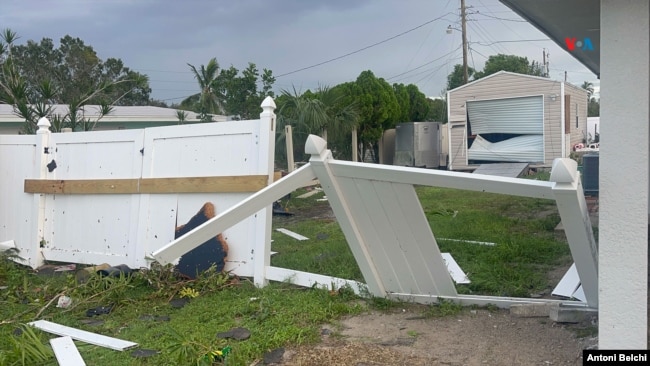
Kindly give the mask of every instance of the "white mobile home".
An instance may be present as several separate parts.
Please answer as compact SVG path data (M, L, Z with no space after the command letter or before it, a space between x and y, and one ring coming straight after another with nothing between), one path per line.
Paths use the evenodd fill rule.
M449 170L471 170L480 163L491 162L527 162L543 166L550 166L555 158L568 157L574 145L584 141L587 131L587 108L588 100L587 91L570 84L545 78L502 71L448 91L447 98L448 104Z

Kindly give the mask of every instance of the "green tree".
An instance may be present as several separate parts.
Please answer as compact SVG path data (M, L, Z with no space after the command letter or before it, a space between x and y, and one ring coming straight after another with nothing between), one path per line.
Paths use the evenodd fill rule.
M43 81L48 80L56 92L51 101L53 103L64 104L74 100L82 100L91 91L99 89L101 85L112 85L95 94L88 104L100 104L104 102L109 102L114 105L148 105L151 91L146 75L135 72L124 66L122 60L113 58L102 61L91 46L87 45L80 39L67 35L60 39L60 46L56 48L51 38L44 38L39 42L28 40L25 45L13 45L11 54L16 71L26 82L28 96L32 99L39 94L38 85Z
M212 58L206 66L202 65L198 69L192 65L188 64L199 84L201 92L187 98L181 102L180 108L197 111L202 120L211 120L211 114L219 113L232 116L236 119L253 119L258 117L261 111L260 104L266 96L274 96L272 89L275 79L270 70L263 69L261 74L254 63L249 63L248 67L241 72L233 66L220 70L216 58ZM261 84L261 88L257 87Z
M294 151L294 157L297 161L305 160L309 157L304 154L304 146L306 139L309 134L323 135L327 131L328 148L332 150L335 157L341 159L350 159L351 155L350 133L357 125L358 115L355 104L350 102L341 88L319 87L316 92L307 91L303 93L298 92L295 88L291 91L283 90L276 100L278 120L278 138L276 146L276 157L279 162L286 163L286 153L284 128L287 124L292 126L292 132Z
M120 60L112 63L113 75L105 73L104 63L98 58L90 46L85 46L81 40L67 36L63 38L59 48L55 49L50 39L44 39L40 45L30 41L23 46L13 44L18 38L15 32L5 29L0 36L0 101L13 105L16 114L26 120L20 133L36 133L38 119L47 116L51 121L53 132L68 127L74 130L92 130L103 116L111 112L112 107L137 88L148 97L149 90L146 76L135 73L126 73ZM82 110L89 104L99 104L99 119L91 120L84 117ZM54 113L54 104L68 104L67 113Z
M409 96L409 105L410 107L408 120L412 122L419 122L426 121L428 116L430 112L430 105L426 96L421 92L417 86L413 84L409 84L406 88Z
M465 84L464 81L464 76L463 65L456 64L453 71L448 75L447 80L447 90L451 90L456 88ZM472 81L476 72L472 67L468 67L468 82Z
M588 97L590 100L594 93L594 87L593 83L586 81L585 80L581 86L581 88L586 90L588 93Z
M411 122L410 115L410 108L411 110L410 101L410 97L407 88L404 84L393 84L394 92L400 109L399 113L398 122Z
M188 63L188 65L198 83L200 90L198 101L197 110L202 121L212 121L212 114L219 114L224 110L221 102L222 98L218 92L218 86L216 82L217 77L219 74L219 65L215 57L209 60L208 65L202 65L197 69L195 66ZM183 101L182 106L187 101Z
M428 99L428 103L430 107L430 111L427 117L427 120L435 122L440 122L447 123L447 105L445 99Z
M599 101L592 97L589 101L588 106L588 117L598 117L599 115Z
M543 76L543 69L541 65L535 61L531 62L525 57L513 55L498 54L489 56L482 71L476 73L475 79L479 79L490 75L500 71L505 71L536 76Z
M398 121L400 116L400 107L392 87L382 78L378 78L369 70L362 72L358 77L352 86L348 88L350 97L357 103L359 112L359 126L358 137L363 146L361 156L369 149L376 150L376 143L381 138L383 131L394 127Z

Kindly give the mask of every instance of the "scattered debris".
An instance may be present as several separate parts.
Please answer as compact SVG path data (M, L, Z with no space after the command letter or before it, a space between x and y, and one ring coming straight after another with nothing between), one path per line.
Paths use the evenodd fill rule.
M575 263L570 267L560 281L553 290L551 294L554 296L565 298L576 298L581 301L586 302L586 300L579 276Z
M281 232L295 239L300 240L308 240L310 239L306 237L291 231L283 228L277 228L276 231Z
M275 201L273 204L273 215L288 216L293 216L294 214L285 210L278 201Z
M107 269L111 267L109 264L105 263L96 266L92 266L81 269L76 272L75 275L77 282L81 284L87 282L87 281L93 273L97 273L98 271Z
M144 358L156 355L160 353L160 351L148 349L136 349L138 350L134 350L131 354L132 357L139 358Z
M324 240L328 238L329 236L328 234L322 233L318 233L316 237L316 239L320 240Z
M71 305L72 301L72 300L69 296L61 295L63 296L59 296L56 308L67 308Z
M436 238L439 240L446 241L450 241L467 243L483 245L492 246L496 245L495 243L491 242L487 242L468 240L457 239L443 238Z
M471 283L467 276L457 263L453 258L450 253L441 253L443 259L447 267L448 271L455 283L460 284L467 284Z
M111 277L130 276L132 273L132 269L130 268L125 264L123 264L99 270L97 272L100 276L105 277Z
M176 269L185 276L191 279L195 279L197 275L207 270L214 265L219 273L224 270L228 249L228 245L221 233L210 239L183 255L180 259ZM207 202L202 207L197 214L190 219L186 224L175 228L175 238L178 238L211 219L215 217L215 207L211 202Z
M263 359L264 364L267 364L280 363L286 350L282 347L280 347L270 351L264 354Z
M95 308L89 309L85 312L87 317L91 317L101 315L108 314L112 311L113 305L108 305L110 306L100 306Z
M170 321L170 317L165 315L161 316L157 316L146 314L139 317L139 320L152 321Z
M64 265L58 266L54 268L54 272L63 272L72 271L76 270L76 264L66 264L68 265Z
M15 243L14 240L8 240L10 241L6 241L0 242L0 252L5 251L12 249L16 249Z
M92 326L96 326L103 325L104 323L104 321L99 319L81 319L80 322L81 323L85 325Z
M71 337L67 336L62 337L54 338L49 340L59 365L64 366L85 366L86 364L80 354L73 341Z
M99 334L61 325L59 324L43 320L38 320L27 324L46 332L62 336L68 336L73 339L85 342L91 344L121 351L137 346L137 343L106 336Z
M321 192L322 192L322 188L316 187L316 188L301 195L296 197L297 198L302 199L310 197Z
M316 201L323 202L328 201L327 196L323 196L323 198L317 199L316 200Z
M245 340L251 337L251 333L248 329L240 327L236 327L226 332L222 332L217 334L216 337L219 338L229 338L237 340Z
M190 300L187 298L175 298L177 299L173 299L169 302L172 307L175 308L179 309L185 306Z

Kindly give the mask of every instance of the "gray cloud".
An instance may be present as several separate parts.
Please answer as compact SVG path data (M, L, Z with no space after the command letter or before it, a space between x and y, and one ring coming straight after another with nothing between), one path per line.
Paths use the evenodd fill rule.
M296 87L301 90L353 80L364 70L372 70L377 76L387 78L389 82L414 83L427 95L436 96L444 88L447 75L456 63L461 63L460 37L457 31L449 35L445 32L448 25L458 26L458 0L371 0L350 1L254 0L246 1L208 0L57 0L2 0L0 4L0 28L11 28L22 36L21 41L46 37L56 41L67 34L80 38L93 47L102 58L120 57L127 66L150 76L154 99L168 99L186 96L198 90L186 63L201 65L216 56L222 67L234 66L242 70L251 61L261 68L269 68L277 75L293 71L343 55L389 38L440 16L444 18L388 42L333 62L279 78L276 83L277 89ZM507 40L547 38L529 24L496 19L475 14L470 16L469 35L471 44L470 63L480 70L487 56L499 53L517 54L541 62L543 47L551 51L551 78L563 79L565 70L569 70L568 80L578 85L585 80L595 81L596 77L553 42L492 43ZM497 18L521 19L496 0L468 0L472 13L479 11Z

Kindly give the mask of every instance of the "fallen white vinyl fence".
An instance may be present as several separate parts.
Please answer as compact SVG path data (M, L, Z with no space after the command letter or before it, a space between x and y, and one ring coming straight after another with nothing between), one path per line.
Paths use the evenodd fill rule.
M225 230L313 179L319 180L365 279L365 284L336 278L269 266L270 240L255 248L255 254L264 253L255 257L255 283L262 287L268 280L289 281L299 285L309 286L317 284L327 287L350 285L358 292L365 286L373 296L398 298L424 303L436 302L440 299L449 299L466 304L493 304L504 308L517 303L550 302L554 300L458 295L415 191L414 185L425 185L556 200L586 300L585 307L598 308L597 277L597 249L575 161L568 159L555 159L549 182L454 172L340 161L335 160L321 138L311 135L306 142L306 152L311 155L310 163L254 194L197 228L152 253L153 257L163 264L172 262L216 234Z
M153 259L147 256L174 240L175 227L186 223L207 202L213 202L217 213L225 211L273 181L275 130L274 102L270 97L263 101L259 120L205 123L131 130L63 133L50 133L47 119L40 120L38 134L27 136L0 136L0 243L17 248L23 263L35 268L48 261L94 264L107 263L111 265L125 264L132 268L147 267ZM243 276L253 276L257 257L256 248L264 247L270 241L271 207L270 202L222 233L230 248L225 268Z

